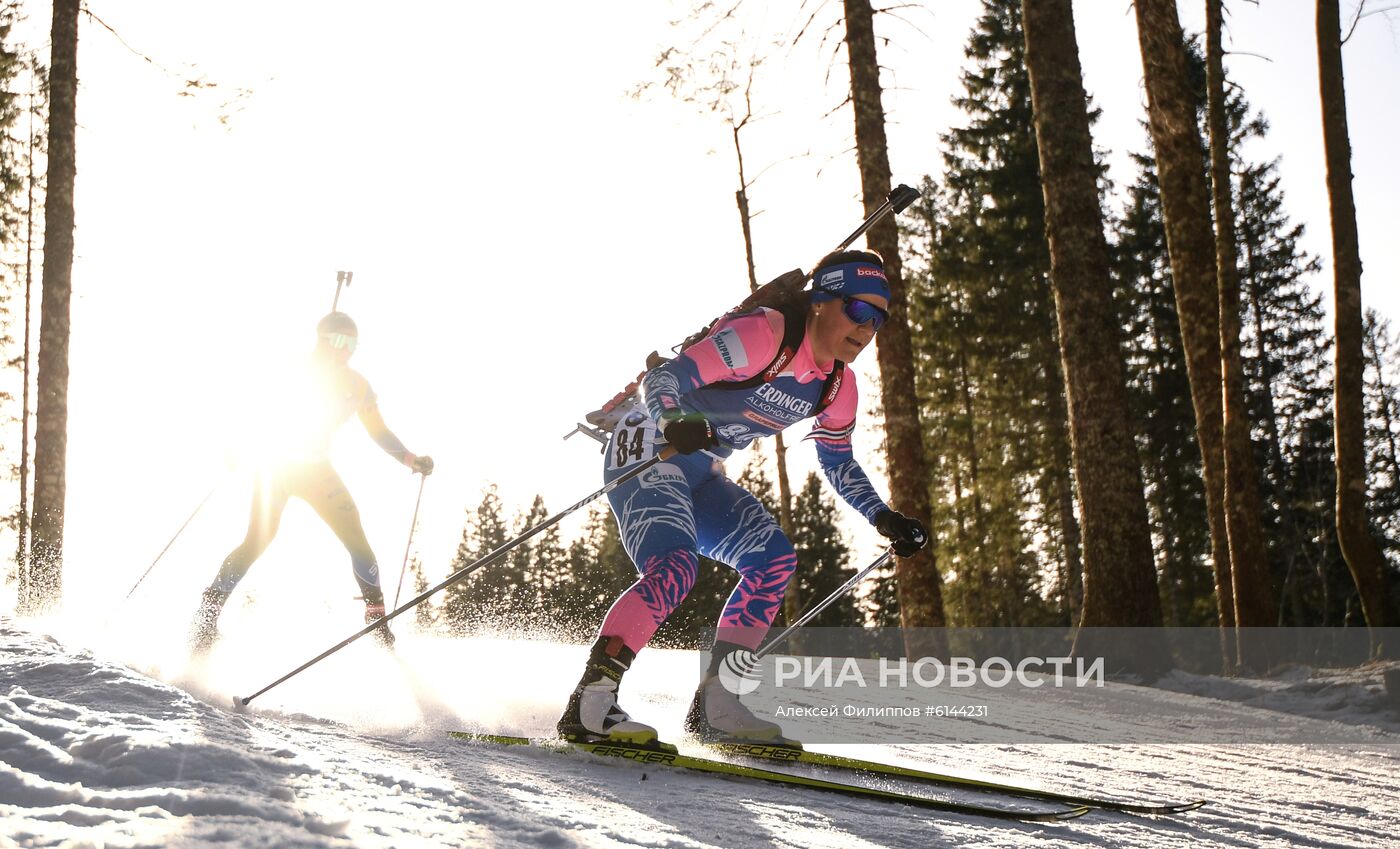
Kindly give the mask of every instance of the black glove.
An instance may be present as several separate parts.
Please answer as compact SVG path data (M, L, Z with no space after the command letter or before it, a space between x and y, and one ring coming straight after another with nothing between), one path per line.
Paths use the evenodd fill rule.
M666 422L663 428L663 435L667 443L679 453L686 455L717 446L718 440L713 426L701 413L674 413L663 417Z
M425 476L431 475L434 469L434 463L431 457L424 455L415 455L410 465L413 472L421 474Z
M925 547L930 539L927 529L917 520L894 511L886 509L877 514L873 524L879 533L892 541L895 554L902 557L909 557Z

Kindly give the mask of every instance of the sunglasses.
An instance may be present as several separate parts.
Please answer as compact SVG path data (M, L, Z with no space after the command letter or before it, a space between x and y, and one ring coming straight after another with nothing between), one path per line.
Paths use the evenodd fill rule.
M331 347L337 349L347 349L353 353L357 346L357 337L352 335L337 333L323 334L323 336Z
M887 311L866 301L848 296L841 296L843 307L843 312L848 319L858 325L872 323L872 331L879 331L883 324L887 321L889 316Z

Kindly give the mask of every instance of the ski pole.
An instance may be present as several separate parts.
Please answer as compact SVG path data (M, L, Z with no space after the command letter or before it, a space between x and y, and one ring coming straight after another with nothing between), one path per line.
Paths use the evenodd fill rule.
M164 555L198 514L206 503L223 484L227 475L214 485L190 515L180 527L123 599L123 601L129 600L136 590L151 572Z
M467 577L476 571L499 560L512 549L561 520L566 516L622 485L675 454L674 449L667 447L662 452L615 479L571 506L562 510L455 572L443 581L419 594L383 617L367 625L342 641L247 697L233 697L235 709L247 706L252 700L303 671L420 603L439 591Z
M876 560L850 578L827 597L805 613L796 621L756 652L746 663L755 663L769 653L788 638L792 633L814 618L838 599L856 586L863 578L889 561L893 554L893 548L890 547Z
M910 204L922 195L919 191L905 184L901 184L890 192L886 200L869 215L856 230L837 247L834 252L839 252L845 250L860 236L890 213L898 214Z
M413 517L406 545L404 557L393 606L397 608L401 591L402 585L410 552L422 498L427 476L423 475L421 479L419 490L413 513Z

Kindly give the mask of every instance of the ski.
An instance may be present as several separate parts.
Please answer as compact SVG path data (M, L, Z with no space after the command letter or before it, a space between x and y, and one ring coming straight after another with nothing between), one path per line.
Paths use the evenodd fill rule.
M897 765L808 751L796 746L736 742L704 744L709 748L728 756L753 759L771 763L795 763L943 786L953 786L1075 806L1139 814L1156 815L1177 814L1195 810L1207 804L1208 800L1173 803L1133 803L1048 791L932 772Z
M461 732L447 732L454 738L480 743L529 746L555 751L580 750L597 756L618 758L645 765L663 766L829 792L957 814L1027 822L1054 822L1072 819L1084 815L1089 809L1086 805L1050 811L1025 811L990 806L933 799L922 796L834 781L679 753L674 746L662 743L637 745L608 742L577 742L558 740L533 740L527 737Z

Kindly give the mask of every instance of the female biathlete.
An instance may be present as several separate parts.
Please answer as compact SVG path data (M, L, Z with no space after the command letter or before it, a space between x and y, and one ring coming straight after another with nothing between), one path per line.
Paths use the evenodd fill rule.
M677 454L608 494L624 545L641 577L612 604L557 730L566 740L646 743L656 740L656 730L629 717L616 702L619 683L638 653L695 584L699 554L726 563L741 576L720 617L710 665L686 717L686 731L704 740L778 740L780 726L754 716L719 682L719 664L730 652L756 649L774 619L797 561L792 545L758 499L724 476L720 461L757 438L775 434L809 416L817 419L811 433L823 471L840 496L894 543L896 554L907 557L926 545L928 534L920 522L889 509L853 456L851 438L858 410L855 377L843 364L856 360L886 319L890 293L880 256L862 250L827 255L818 265L806 308L787 314L767 307L721 319L702 340L643 377L640 401L616 424L606 451L605 480L615 479L670 446Z
M422 476L431 474L435 465L430 457L410 453L382 419L375 394L367 380L347 364L359 341L357 327L347 314L332 311L317 324L317 343L304 370L290 370L266 400L267 417L250 425L267 433L257 461L260 469L254 489L249 524L244 540L226 557L213 581L204 592L190 628L189 643L193 655L205 655L218 638L217 621L232 591L276 536L284 509L294 495L309 504L336 535L349 554L354 577L365 603L366 625L386 616L377 561L367 540L355 502L330 461L331 436L353 415L358 417L373 440L392 457ZM372 632L380 643L391 648L395 640L386 622Z

